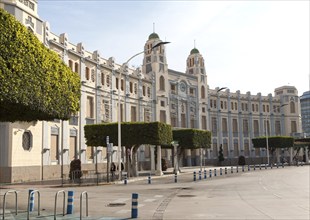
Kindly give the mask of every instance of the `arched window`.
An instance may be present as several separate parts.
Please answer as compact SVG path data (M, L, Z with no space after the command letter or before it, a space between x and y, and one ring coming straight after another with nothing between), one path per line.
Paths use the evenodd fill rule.
M90 78L90 70L87 66L85 69L85 76L86 80L89 80Z
M105 80L105 76L103 72L101 72L101 84L104 85Z
M110 87L110 76L108 74L106 77L106 81L107 87Z
M160 76L159 82L160 84L160 90L166 91L165 90L165 81L163 76Z
M69 65L69 67L73 72L73 61L71 60L68 61Z
M75 70L73 70L77 73L79 73L78 68L79 70L79 65L76 61L75 66Z
M32 147L32 133L30 131L26 131L23 133L22 140L22 146L25 151L30 151Z
M290 102L290 113L295 113L295 103L294 102Z
M203 85L201 88L201 98L205 98L205 87Z

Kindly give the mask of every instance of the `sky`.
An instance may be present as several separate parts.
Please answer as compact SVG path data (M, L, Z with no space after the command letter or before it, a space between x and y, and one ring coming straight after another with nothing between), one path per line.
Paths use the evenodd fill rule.
M263 95L274 94L274 88L286 85L295 86L299 92L300 97L304 91L310 91L309 34L309 17L310 7L309 0L247 0L233 1L216 0L167 1L161 0L153 1L147 0L143 1L97 0L38 0L38 13L41 20L49 22L52 32L56 34L67 33L70 42L74 44L83 42L86 50L91 51L99 50L102 58L114 57L116 62L120 64L125 62L133 55L142 51L149 35L155 31L159 36L161 40L172 42L166 45L166 52L168 68L182 72L186 72L186 60L192 49L196 47L204 57L209 88L226 87L232 92L239 90L242 94L250 91L253 96L260 92ZM130 62L130 66L142 66L143 54Z

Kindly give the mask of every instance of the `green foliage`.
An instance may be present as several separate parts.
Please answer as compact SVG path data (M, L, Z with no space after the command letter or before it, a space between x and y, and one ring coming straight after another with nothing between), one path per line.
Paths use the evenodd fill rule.
M181 148L187 149L204 148L210 148L211 146L211 133L210 131L194 129L176 129L178 130L173 130L173 140L178 141L180 149Z
M129 146L146 144L157 145L167 145L171 143L172 139L172 131L170 125L158 122L153 122L149 123L145 122L126 122L121 124L121 134L122 146ZM85 132L86 144L89 146L106 146L106 137L109 136L109 142L115 145L119 144L118 143L118 123L108 123L104 124L86 125L84 128Z
M12 122L17 121L54 120L55 119L69 119L71 115L79 110L80 90L80 79L78 75L70 70L58 56L57 54L44 46L35 35L19 22L13 16L1 9L0 10L0 91L0 121L8 121Z
M219 162L220 162L224 161L223 148L221 144L219 151L219 155L218 158Z
M270 149L279 148L286 148L293 147L294 145L294 139L293 137L283 136L276 136L274 137L268 137L268 145ZM260 137L256 138L253 138L252 141L254 148L267 148L266 137Z

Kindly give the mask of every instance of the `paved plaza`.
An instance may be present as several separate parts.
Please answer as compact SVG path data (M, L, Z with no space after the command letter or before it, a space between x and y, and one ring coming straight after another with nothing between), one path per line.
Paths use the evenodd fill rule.
M39 190L41 204L39 217L37 207L39 194L35 194L35 210L29 214L30 219L54 219L55 194L61 190L74 192L74 214L62 216L63 204L63 193L58 194L56 214L57 219L80 219L81 215L83 219L132 219L132 193L138 194L138 202L137 215L138 219L284 219L310 219L309 190L309 179L310 165L298 166L275 167L266 169L264 167L248 170L248 166L238 168L238 174L235 166L232 174L229 166L226 174L223 166L221 176L219 167L206 167L206 176L203 169L199 177L199 167L191 168L183 168L176 180L174 174L167 174L161 177L155 176L149 177L130 178L126 184L122 181L111 184L105 184L97 186L61 187L57 185L17 185L3 186L0 190L1 210L3 206L3 195L9 190L18 190L18 215L15 217L15 207L14 194L10 193L6 200L5 219L27 219L28 191L32 189ZM80 204L82 204L82 214L80 215ZM88 216L86 216L87 205L88 200ZM192 172L196 171L196 179ZM213 176L215 168L217 175ZM210 169L213 173L210 179ZM2 218L2 209L0 213Z

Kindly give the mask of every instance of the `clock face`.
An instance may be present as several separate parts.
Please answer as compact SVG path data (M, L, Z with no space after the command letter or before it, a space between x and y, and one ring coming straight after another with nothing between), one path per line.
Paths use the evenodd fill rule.
M181 83L180 86L180 90L183 92L185 92L186 88L186 85L183 83Z

